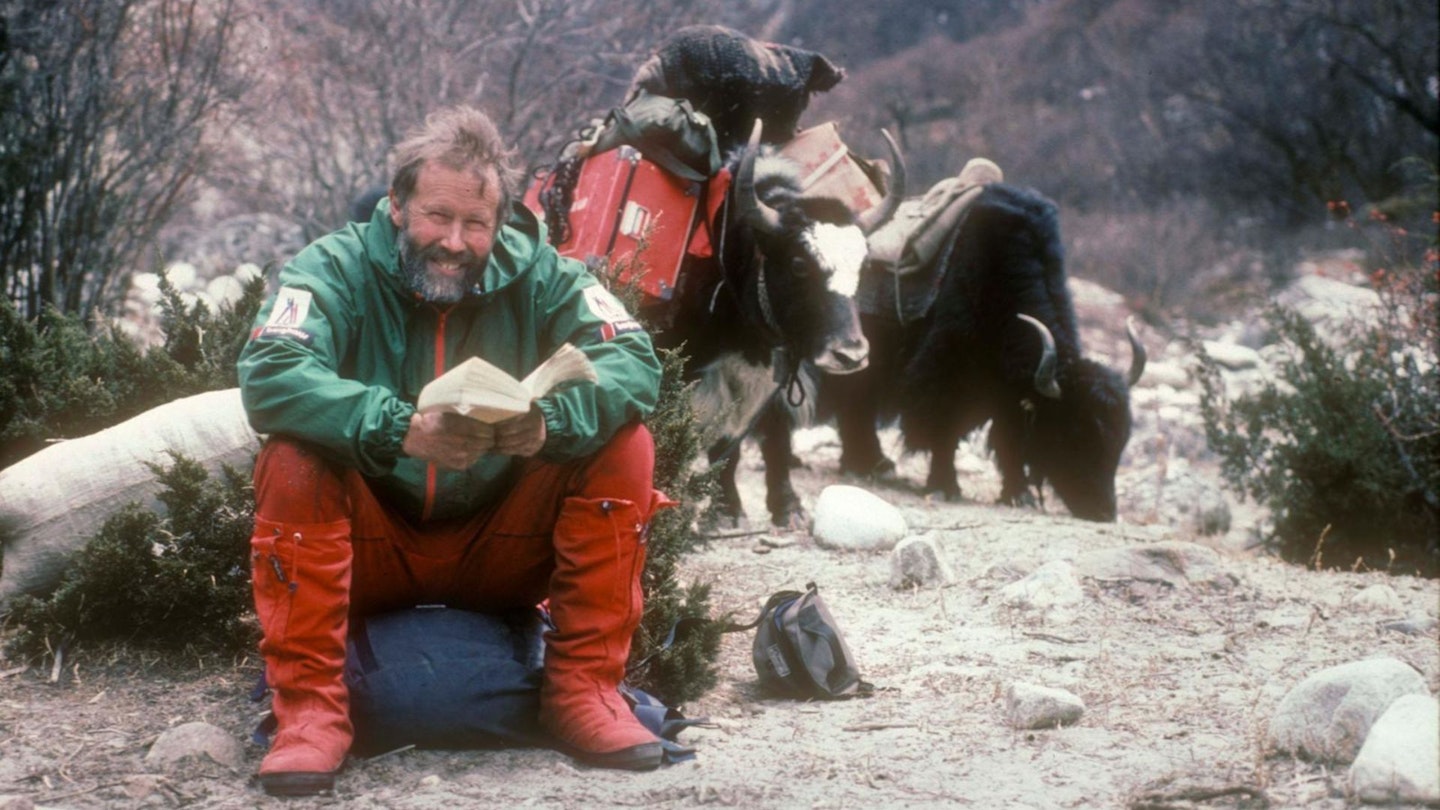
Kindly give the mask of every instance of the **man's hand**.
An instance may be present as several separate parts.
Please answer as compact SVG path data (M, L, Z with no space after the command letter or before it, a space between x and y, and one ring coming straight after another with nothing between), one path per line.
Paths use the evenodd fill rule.
M547 437L547 431L543 416L538 407L532 404L530 410L525 414L497 423L493 426L494 432L494 452L523 457L533 456L543 448Z
M449 470L464 470L471 466L484 454L495 450L497 445L496 427L453 413L432 412L414 414L402 445L403 452L407 455Z

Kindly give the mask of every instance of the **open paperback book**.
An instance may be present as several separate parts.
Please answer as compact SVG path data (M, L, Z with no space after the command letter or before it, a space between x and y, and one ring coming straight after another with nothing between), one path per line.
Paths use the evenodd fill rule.
M587 355L567 342L523 380L517 380L506 372L477 356L469 358L426 385L422 390L417 401L417 407L421 412L444 411L456 413L491 424L528 412L532 402L562 383L574 380L598 381L596 372Z

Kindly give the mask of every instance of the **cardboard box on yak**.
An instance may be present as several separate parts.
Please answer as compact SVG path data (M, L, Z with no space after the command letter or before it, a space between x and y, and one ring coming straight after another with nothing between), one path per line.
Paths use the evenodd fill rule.
M883 199L883 190L850 151L839 135L836 122L828 122L802 131L780 147L781 153L800 165L802 194L807 197L830 197L841 200L857 215L869 210Z

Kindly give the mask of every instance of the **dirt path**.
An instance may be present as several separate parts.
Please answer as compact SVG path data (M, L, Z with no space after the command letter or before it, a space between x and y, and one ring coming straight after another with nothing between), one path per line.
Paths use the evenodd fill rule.
M751 808L1124 808L1152 792L1174 807L1246 807L1245 797L1262 791L1274 808L1344 808L1345 770L1265 756L1267 718L1288 688L1320 668L1381 655L1408 661L1424 674L1433 692L1440 686L1440 645L1435 634L1412 636L1377 629L1392 614L1363 611L1350 602L1363 587L1386 583L1397 592L1405 614L1435 616L1440 607L1440 583L1371 573L1316 573L1235 552L1222 553L1221 576L1197 585L1084 580L1085 599L1066 615L1036 616L1000 606L998 590L1040 564L1093 550L1188 539L1163 526L1103 525L978 503L933 503L903 485L873 489L902 510L914 534L930 531L956 572L953 585L896 591L889 586L889 554L822 551L802 534L772 550L755 536L718 540L688 560L684 576L714 581L714 606L748 615L772 591L817 581L877 694L867 699L821 704L768 699L756 693L748 632L726 636L720 687L683 711L714 725L685 731L680 739L698 746L697 759L644 775L582 769L552 751L405 752L351 764L333 796L286 802L267 799L251 779L261 752L248 746L240 770L190 760L168 773L144 763L149 744L168 726L203 719L245 740L258 711L244 696L258 669L254 660L177 675L147 675L144 660L84 661L51 685L46 671L6 672L0 679L0 808L267 807L441 808L534 806L558 808L728 806ZM1015 681L1067 689L1087 705L1079 724L1057 730L1014 731L1005 722L1005 690ZM823 430L811 436L795 484L809 503L834 477L836 449ZM753 452L741 473L742 490L757 520L763 499ZM968 491L989 498L985 476L972 470ZM901 466L901 481L923 480L913 459Z

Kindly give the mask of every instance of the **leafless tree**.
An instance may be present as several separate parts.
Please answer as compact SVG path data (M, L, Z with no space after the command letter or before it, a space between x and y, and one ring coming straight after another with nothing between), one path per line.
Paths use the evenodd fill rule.
M1409 158L1435 159L1440 123L1440 103L1435 88L1440 19L1436 2L1405 0L1246 0L1232 4L1199 6L1194 36L1154 52L1149 64L1162 96L1151 100L1168 135L1185 143L1192 161L1175 167L1193 178L1205 172L1212 178L1210 189L1232 200L1260 202L1281 222L1312 220L1333 200L1378 201L1406 192L1411 179L1399 169Z
M123 289L122 281L144 260L159 228L186 198L197 175L204 171L215 147L214 137L244 86L229 68L235 13L232 0L9 0L0 5L0 170L6 192L0 196L0 277L5 295L28 320L47 307L86 316L110 307Z
M250 198L253 208L279 199L278 212L304 225L307 237L315 237L343 222L349 201L367 186L384 180L387 149L430 110L446 104L471 103L489 111L531 164L549 161L588 120L619 104L634 68L667 31L703 16L691 3L638 0L522 0L512 3L475 3L464 0L376 0L372 2L255 0L265 35L252 41L263 52L269 74L242 135L256 158L248 186L227 188L228 195Z

